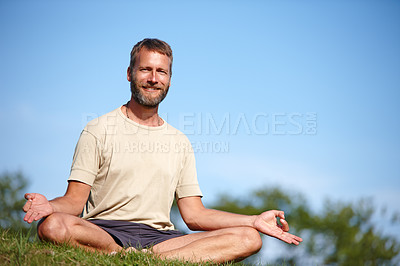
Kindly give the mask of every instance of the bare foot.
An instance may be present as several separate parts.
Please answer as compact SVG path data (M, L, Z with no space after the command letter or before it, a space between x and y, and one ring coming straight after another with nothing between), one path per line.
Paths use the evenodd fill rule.
M124 250L126 253L136 252L134 253L138 252L151 253L152 253L152 251L148 249L143 249L139 250L132 247L129 247Z
M132 247L128 247L128 248L120 250L121 251L113 251L108 254L111 255L115 255L119 253L123 254L130 253L134 253L138 252L138 250Z
M138 252L138 250L132 247L130 247L126 248L123 252L128 253L134 253Z

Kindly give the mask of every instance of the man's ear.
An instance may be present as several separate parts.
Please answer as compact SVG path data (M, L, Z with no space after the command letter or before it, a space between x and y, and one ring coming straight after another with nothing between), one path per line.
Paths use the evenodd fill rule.
M127 79L130 83L131 81L132 78L131 77L131 69L129 66L127 69Z

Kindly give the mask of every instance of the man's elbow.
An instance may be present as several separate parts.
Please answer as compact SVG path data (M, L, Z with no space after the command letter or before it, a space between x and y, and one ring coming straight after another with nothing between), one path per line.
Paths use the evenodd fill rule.
M201 202L200 197L189 197L178 200L178 205L181 216L183 220L189 229L195 231L207 231L204 227L208 213L207 210Z
M205 216L196 216L189 219L184 220L188 228L193 231L208 231L213 230L216 228L209 222L209 218Z
M198 225L196 224L187 224L187 227L192 231L204 231L204 229Z
M187 218L188 219L184 219L184 221L187 226L190 230L195 231L202 230L199 227L198 223L196 223L195 219Z

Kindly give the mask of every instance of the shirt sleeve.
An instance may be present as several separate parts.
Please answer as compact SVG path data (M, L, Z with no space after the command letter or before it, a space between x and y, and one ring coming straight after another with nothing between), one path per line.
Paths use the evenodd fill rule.
M101 145L99 140L91 133L84 129L81 134L75 149L70 175L68 181L79 181L92 186L98 173L100 167L101 155Z
M203 196L198 183L194 152L189 143L190 148L187 154L180 174L180 178L178 182L175 195L177 199L187 197L194 196L198 196L202 197Z

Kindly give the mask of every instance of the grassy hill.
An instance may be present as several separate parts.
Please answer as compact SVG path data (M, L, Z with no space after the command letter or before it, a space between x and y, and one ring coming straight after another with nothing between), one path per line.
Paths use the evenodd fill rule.
M40 242L35 236L31 237L27 234L11 232L6 230L0 229L0 265L87 265L175 265L180 266L185 265L199 265L199 264L188 263L179 261L161 260L150 254L141 252L135 253L111 255L87 252L81 249L64 246L57 246L47 243ZM201 265L215 265L210 263L203 263Z

